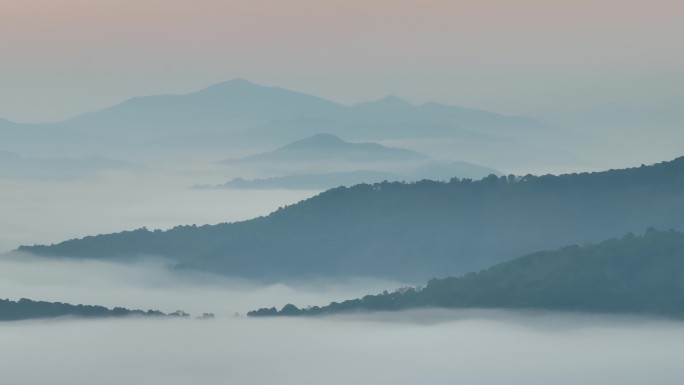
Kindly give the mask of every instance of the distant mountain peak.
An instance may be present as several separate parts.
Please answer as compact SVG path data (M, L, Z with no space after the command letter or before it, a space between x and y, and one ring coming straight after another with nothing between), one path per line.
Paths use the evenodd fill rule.
M375 107L394 108L410 108L415 107L411 103L395 95L390 94L380 99L373 101L359 103L354 106L357 107L367 107L371 106Z
M236 159L226 159L220 163L243 162L269 162L273 164L279 164L285 162L307 162L311 163L328 161L332 160L350 162L375 162L380 161L397 162L427 160L427 156L407 149L388 147L378 143L368 142L348 142L334 135L326 133L319 133L290 143L271 151Z
M283 147L284 148L310 148L333 147L338 147L342 145L346 145L351 143L345 141L339 137L331 134L325 133L319 133L300 140L295 141Z
M218 83L217 84L217 85L222 86L230 86L234 87L241 86L254 86L263 87L263 85L258 84L254 82L248 80L244 78L236 78L229 80Z
M242 91L249 89L258 89L267 88L267 87L250 81L243 78L236 78L231 80L221 82L211 85L200 90L196 93L204 93L221 92L229 90Z

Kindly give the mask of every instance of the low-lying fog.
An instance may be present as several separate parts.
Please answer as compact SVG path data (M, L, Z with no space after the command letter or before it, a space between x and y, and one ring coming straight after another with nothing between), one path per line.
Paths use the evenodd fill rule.
M197 316L209 311L217 316L212 320L181 319L49 320L0 323L0 383L17 385L50 384L269 384L541 384L679 384L684 376L684 323L654 319L581 315L467 310L462 311L428 310L394 313L359 314L336 317L253 319L243 316L249 310L292 303L300 306L324 304L422 282L390 282L363 278L335 282L324 280L267 285L204 274L176 273L165 268L163 260L127 265L91 261L39 260L24 256L0 258L0 298L54 301L172 312L180 309ZM77 181L0 180L0 253L25 244L58 242L70 238L146 227L166 229L176 225L215 223L253 218L314 195L316 191L248 190L198 190L188 188L196 184L220 184L236 176L253 177L215 165L210 157L191 165L177 158L170 164L143 165L134 171L112 172Z
M153 309L170 312L180 309L195 315L210 312L221 317L231 317L238 313L242 314L259 307L283 306L289 302L314 305L327 303L333 300L341 300L409 285L408 284L367 278L343 280L311 280L304 282L289 282L285 284L264 284L198 272L178 271L167 268L167 264L162 260L127 264L96 261L84 261L65 259L49 259L35 258L25 254L12 254L0 259L0 298L18 299L22 297L38 300L101 305L110 307L119 306L146 310Z
M243 220L270 213L281 206L294 203L320 192L311 190L273 190L191 189L197 185L219 185L238 177L247 179L281 176L241 165L218 164L217 160L257 153L262 150L234 150L227 151L186 151L153 153L145 155L97 154L130 164L128 168L103 170L97 173L91 172L79 176L77 170L68 179L61 179L56 174L47 179L33 178L12 178L12 171L0 178L0 253L14 249L21 245L56 243L71 238L136 229L142 227L166 229L179 225L194 224L200 225ZM504 174L513 173L524 175L528 173L571 172L606 169L612 167L630 167L674 158L676 152L654 144L649 151L636 151L641 155L635 159L623 157L610 159L592 157L588 159L571 152L562 157L550 148L540 152L529 151L526 145L512 146L507 142L496 142L489 151L451 141L437 140L384 141L387 146L403 147L423 152L435 159L445 161L464 160L495 168ZM607 140L596 140L584 145L590 153L611 154L605 151ZM315 169L316 164L292 173L308 173ZM331 167L329 172L342 171L340 167ZM45 163L54 158L40 158ZM402 170L388 169L383 171L398 172ZM77 158L87 163L89 158ZM363 170L369 165L359 166Z
M46 244L55 243L72 238L136 229L145 226L151 229L167 229L178 225L195 224L211 224L249 219L275 211L278 207L294 203L315 195L318 191L297 190L205 190L191 189L192 185L208 183L223 183L240 174L223 167L206 162L197 166L178 162L167 165L142 165L136 171L113 171L100 174L93 178L80 180L34 180L0 179L0 253L15 249L21 245Z
M554 384L679 384L684 373L682 358L684 351L684 323L656 319L583 315L470 310L426 310L395 313L356 314L337 317L252 319L240 315L249 309L292 302L300 305L319 304L393 288L404 284L361 279L335 283L311 282L263 286L253 283L205 275L179 275L164 269L160 262L121 266L102 262L40 261L29 259L4 259L0 264L0 294L11 299L27 298L157 309L165 311L180 309L193 313L212 312L218 316L212 320L179 319L51 320L0 323L2 383L13 384L242 384Z

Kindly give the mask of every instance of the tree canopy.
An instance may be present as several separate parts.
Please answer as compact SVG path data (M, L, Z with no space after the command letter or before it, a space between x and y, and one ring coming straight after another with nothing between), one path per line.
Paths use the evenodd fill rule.
M436 276L457 275L483 268L516 255L578 243L596 242L630 232L641 233L649 227L684 230L684 157L650 166L590 173L535 176L490 176L481 180L453 179L449 182L421 181L413 183L387 182L335 188L262 217L240 222L200 226L179 226L167 231L136 230L71 240L48 246L22 246L19 250L45 256L61 256L79 258L134 258L147 255L162 256L172 259L178 268L200 269L233 276L275 280L316 276L375 276L408 280L416 282Z
M249 316L287 316L335 314L354 311L390 311L425 307L460 308L544 309L549 310L660 315L680 318L684 317L684 233L649 229L641 237L630 233L619 239L612 239L596 244L583 246L573 245L550 251L537 252L472 273L457 277L430 280L424 288L406 288L327 305L322 307L317 306L300 309L290 303L281 309L267 308L249 312Z
M166 316L182 316L182 314L173 313L168 315L156 310L131 310L121 307L117 307L110 309L102 306L86 305L74 305L66 303L56 302L35 301L23 298L18 301L12 301L8 299L0 299L0 321L11 321L33 319L63 317L68 316L84 318L122 317L129 316L153 316L157 317Z

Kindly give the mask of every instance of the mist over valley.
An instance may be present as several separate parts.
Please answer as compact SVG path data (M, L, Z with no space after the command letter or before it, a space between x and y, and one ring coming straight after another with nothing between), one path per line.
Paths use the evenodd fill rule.
M9 385L174 384L314 385L525 384L679 385L684 374L684 86L683 2L620 0L560 2L485 0L450 2L388 1L117 0L113 1L35 0L3 3L0 22L0 383Z

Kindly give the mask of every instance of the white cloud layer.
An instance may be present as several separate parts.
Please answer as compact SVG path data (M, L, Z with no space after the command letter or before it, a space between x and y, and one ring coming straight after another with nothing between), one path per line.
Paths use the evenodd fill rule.
M208 276L178 276L152 263L144 265L117 265L95 262L42 262L6 259L0 262L0 291L3 297L32 297L37 299L172 310L179 308L195 313L216 312L216 320L172 319L76 320L69 319L0 323L2 383L17 385L42 384L67 385L108 384L333 384L522 384L531 385L620 384L679 384L684 373L682 366L684 323L644 318L470 310L427 310L392 313L356 314L338 317L254 319L232 315L253 308L294 302L299 305L319 304L397 287L399 283L356 280L334 283L305 283L265 286Z

